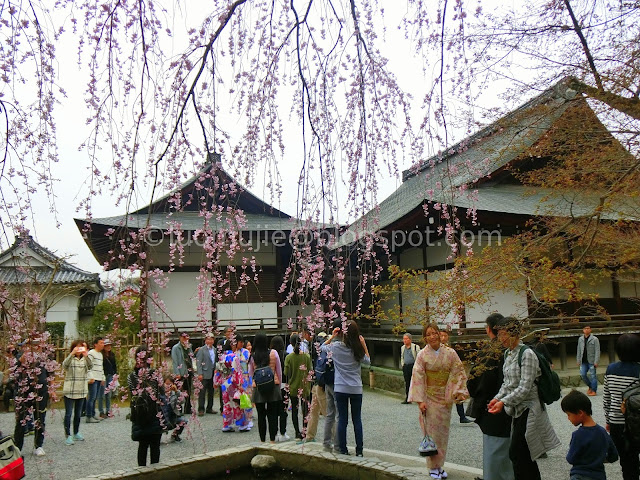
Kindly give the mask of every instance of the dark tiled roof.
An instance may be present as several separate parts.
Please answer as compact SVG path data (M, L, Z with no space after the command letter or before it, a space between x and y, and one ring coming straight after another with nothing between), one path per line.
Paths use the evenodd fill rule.
M180 224L183 230L195 231L204 227L204 219L199 212L186 211L169 214L163 213L156 213L150 215L137 213L92 219L90 223L96 225L103 225L111 227L126 227L134 229L143 228L147 225L147 220L152 229L167 230L170 224ZM305 225L294 219L274 217L267 215L245 213L243 225L237 225L238 231L272 231L283 230L287 231ZM218 223L215 218L209 219L209 225L215 231L221 228L229 229L229 223L225 220L230 217L225 215L222 222ZM76 222L79 226L83 221L76 218ZM231 225L235 224L235 220L231 219Z
M15 258L15 266L0 266L0 282L11 284L18 284L34 282L42 284L51 282L58 285L67 284L94 283L96 291L101 288L99 274L85 271L67 262L33 240L31 236L17 237L10 249L0 253L0 258ZM13 253L21 247L28 249L43 259L50 266L24 266L24 261Z
M497 188L479 185L477 193L460 187L471 185L503 168L535 144L575 101L583 101L575 92L567 87L567 81L563 80L504 117L455 145L442 154L431 158L415 168L403 172L403 183L377 207L353 223L341 237L334 247L344 246L362 235L382 230L391 225L425 202L439 203L482 210L530 215L565 215L570 203L561 197L540 204L543 194L528 195L524 188ZM584 200L583 206L591 205L591 201Z

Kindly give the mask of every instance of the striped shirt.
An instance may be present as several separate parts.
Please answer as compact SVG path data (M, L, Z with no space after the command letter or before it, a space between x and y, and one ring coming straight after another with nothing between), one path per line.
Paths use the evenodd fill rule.
M621 425L625 423L624 415L621 410L622 396L624 390L640 377L640 364L633 362L617 362L609 365L606 371L604 379L604 386L603 405L607 424L616 424Z
M503 373L504 377L502 386L495 398L503 402L506 413L512 417L517 418L528 408L532 408L535 402L539 402L538 389L535 381L541 374L538 358L532 349L528 348L522 342L512 350L508 349L505 354L505 359L503 367ZM526 348L522 356L522 365L520 366L518 361L519 353L521 348Z
M63 387L63 395L68 398L73 399L78 399L86 397L88 393L87 375L92 365L91 358L88 356L79 358L70 354L65 359L62 364L65 375Z

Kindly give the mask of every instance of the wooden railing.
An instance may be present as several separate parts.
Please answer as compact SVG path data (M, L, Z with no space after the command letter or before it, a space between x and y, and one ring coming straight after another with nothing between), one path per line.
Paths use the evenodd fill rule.
M592 328L592 332L596 335L604 335L626 333L640 333L640 313L626 314L612 315L607 318L595 316L551 317L533 317L526 319L527 329L529 333L540 330L548 330L546 336L550 338L557 338L575 336L579 335L587 322ZM396 323L386 321L382 321L376 324L359 324L365 338L382 341L399 339L404 332L392 333ZM486 338L485 326L472 328L456 328L450 333L451 343L461 343L474 342ZM422 325L407 325L405 330L415 335L421 336Z

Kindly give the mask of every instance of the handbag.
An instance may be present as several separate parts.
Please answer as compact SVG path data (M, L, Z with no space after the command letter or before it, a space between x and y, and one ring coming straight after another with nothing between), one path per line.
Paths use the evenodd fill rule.
M418 451L421 456L432 456L437 454L438 450L434 440L430 435L426 434L420 443L419 448L418 446Z
M248 409L252 408L252 405L251 400L247 393L242 393L240 396L240 408L243 409Z
M0 440L0 479L5 480L19 480L25 477L24 462L20 454L20 450L15 445L12 437L6 436Z
M427 433L426 428L426 415L422 418L424 419L423 426L425 435L418 447L418 451L421 456L433 456L438 453L438 449L435 442L431 436Z

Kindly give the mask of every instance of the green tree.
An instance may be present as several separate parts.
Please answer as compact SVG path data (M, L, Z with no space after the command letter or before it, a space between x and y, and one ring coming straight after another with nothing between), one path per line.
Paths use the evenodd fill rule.
M136 294L126 293L117 296L105 299L96 306L92 319L89 333L92 335L103 335L117 332L117 337L126 337L140 332L140 297Z

